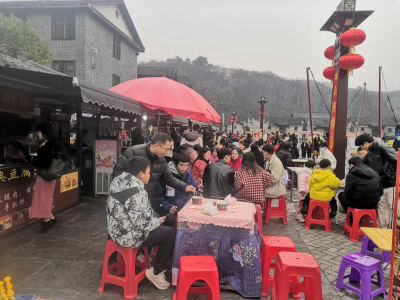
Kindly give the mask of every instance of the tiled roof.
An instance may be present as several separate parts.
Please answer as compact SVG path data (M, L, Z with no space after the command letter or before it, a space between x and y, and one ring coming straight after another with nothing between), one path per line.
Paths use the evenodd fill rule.
M6 55L0 54L0 66L3 67L8 67L14 69L18 69L46 73L67 76L62 73L60 73L56 71L41 65L29 60L16 59Z
M266 120L267 121L269 121L271 125L274 124L278 126L284 126L297 125L301 125L303 120L305 119L301 118L285 117L268 117L267 115Z
M139 78L154 77L166 77L173 80L177 80L177 69L175 68L169 68L149 67L138 67L137 73L137 77Z

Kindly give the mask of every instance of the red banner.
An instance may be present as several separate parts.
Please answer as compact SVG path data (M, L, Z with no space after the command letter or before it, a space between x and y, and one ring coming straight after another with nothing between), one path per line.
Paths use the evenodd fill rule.
M338 88L339 76L340 68L336 68L334 77L333 86L332 99L331 114L329 136L329 149L333 154L334 150L334 145L335 139L334 141L335 136L336 118L337 105L338 95Z

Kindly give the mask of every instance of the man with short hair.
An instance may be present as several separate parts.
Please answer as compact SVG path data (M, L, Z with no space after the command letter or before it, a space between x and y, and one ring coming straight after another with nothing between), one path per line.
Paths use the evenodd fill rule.
M272 184L266 189L265 193L265 197L275 199L287 194L286 191L285 185L281 182L281 178L285 176L286 173L281 161L274 153L274 145L269 144L262 147L264 158L267 160L265 165L265 169L272 175L273 179Z
M200 125L198 124L194 124L193 127L193 131L184 134L180 144L181 146L184 145L191 145L189 146L200 145L202 148L203 146L203 141L199 133L198 132L200 129Z
M366 155L368 152L369 151L364 150L359 147L357 150L357 154L360 159L363 159Z
M149 144L136 145L127 149L118 159L113 171L112 176L114 178L127 171L129 160L136 156L140 156L145 158L151 163L151 175L149 183L145 187L150 199L154 191L155 185L159 182L160 178L165 184L181 191L191 192L195 193L197 189L193 186L187 185L173 176L167 165L165 158L163 157L172 146L172 139L167 133L160 133L153 136L153 137Z
M192 197L194 194L191 192L182 192L167 185L160 181L156 186L151 201L152 208L161 216L167 216L164 225L167 226L174 226L177 214ZM189 155L185 151L181 150L173 154L172 161L167 164L171 172L174 177L188 185L191 185L197 188L195 181L191 173L187 171L190 161Z
M332 153L328 148L328 146L326 142L321 142L320 145L320 154L316 161L317 165L318 164L324 159L328 159L331 163L331 170L333 171L336 169L337 161L333 154Z
M159 289L165 290L169 288L170 284L166 281L164 273L172 268L171 259L173 254L175 242L176 230L172 227L161 226L167 217L154 218L153 213L147 193L144 187L151 179L150 170L150 163L145 157L135 156L127 164L127 168L119 175L115 177L110 186L110 194L107 201L107 216L108 230L112 240L120 247L128 247L132 248L145 247L154 247L158 246L158 253L152 268L145 270L146 277Z
M203 176L204 192L204 197L208 198L208 197L212 196L221 197L225 197L230 194L233 196L234 192L235 170L228 165L231 159L231 150L228 148L220 148L217 153L218 157L218 161L214 163L210 164L205 168Z
M386 144L376 142L372 137L366 134L362 134L356 138L355 145L368 152L362 160L363 164L364 163L377 172L381 179L383 189L383 195L378 205L378 215L379 215L377 224L379 228L387 228L390 222L391 215L393 215L392 210L394 199L394 188L396 180L397 158L397 153L393 148Z

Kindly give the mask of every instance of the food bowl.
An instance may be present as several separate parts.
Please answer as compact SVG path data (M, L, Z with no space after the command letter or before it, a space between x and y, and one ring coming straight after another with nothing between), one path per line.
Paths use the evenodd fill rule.
M228 205L230 205L225 201L221 201L217 203L217 206L218 210L223 210L221 211L226 210L228 209Z
M192 204L196 204L197 205L202 204L202 200L203 198L199 196L193 196L192 199Z

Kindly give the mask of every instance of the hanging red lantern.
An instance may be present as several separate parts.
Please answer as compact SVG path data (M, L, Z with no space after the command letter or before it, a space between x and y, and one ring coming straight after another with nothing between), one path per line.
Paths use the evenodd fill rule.
M233 123L233 120L231 118L230 122Z
M324 53L325 57L330 60L333 60L335 56L335 46L331 46L327 48Z
M260 106L259 108L260 112L262 109Z
M348 75L352 75L353 74L353 70L362 67L364 63L364 57L358 54L351 53L346 55L345 55L340 58L338 63L340 67L341 68L347 70L348 70Z
M261 112L257 115L261 116L263 114Z
M362 44L365 40L366 39L366 35L364 31L363 31L359 29L353 28L347 31L346 31L340 36L339 40L342 45L345 46L349 47L349 53L355 52L355 46Z
M334 77L335 69L332 65L331 67L327 67L323 72L323 76L329 80L333 81Z

